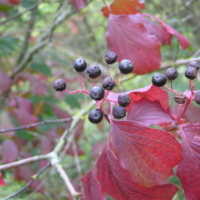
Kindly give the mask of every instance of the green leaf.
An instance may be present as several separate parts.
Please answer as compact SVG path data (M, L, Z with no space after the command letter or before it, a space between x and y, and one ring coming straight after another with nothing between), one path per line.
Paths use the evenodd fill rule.
M84 95L79 93L77 94L72 94L74 95L66 94L65 96L65 100L70 106L78 108L81 108L81 106L79 102L79 101L84 99Z
M37 71L42 73L43 74L48 76L52 76L51 70L50 69L45 63L39 62L37 63L32 63L31 68Z
M9 54L13 51L17 50L17 49L19 46L19 40L16 38L9 36L4 37L0 38L0 55L9 56L11 55Z

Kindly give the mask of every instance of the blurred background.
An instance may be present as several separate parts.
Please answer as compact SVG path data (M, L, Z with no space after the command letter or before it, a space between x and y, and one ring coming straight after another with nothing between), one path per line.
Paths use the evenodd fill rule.
M6 0L0 0L0 103L0 129L6 129L19 126L23 126L41 121L68 118L76 114L90 102L90 98L83 94L71 94L55 92L52 85L56 78L61 78L65 80L69 91L81 89L79 78L73 67L73 63L77 58L82 57L87 61L88 65L95 64L99 65L102 70L102 76L95 81L99 85L106 75L106 65L103 57L109 50L105 36L109 20L102 15L100 10L104 5L102 0L89 0L86 6L79 11L67 0L22 0L11 5L5 4ZM176 37L172 39L171 46L161 46L162 60L162 66L169 64L173 67L174 62L181 59L200 58L200 15L199 11L200 1L196 0L178 0L174 1L150 0L145 3L145 9L141 13L148 13L161 19L185 36L190 42L188 49L184 51L178 43ZM76 137L71 142L67 150L63 151L62 164L77 190L81 190L80 178L92 168L107 138L110 128L105 119L98 125L90 124L86 116L75 130ZM0 134L0 164L8 163L14 160L25 158L35 155L45 154L51 151L60 137L69 125L69 122L38 126L28 130L12 131ZM43 200L50 199L71 199L64 183L56 171L48 169L31 187L13 199L39 199ZM12 194L23 187L29 181L30 177L46 165L46 160L23 167L2 171L3 176L7 186L0 188L0 200ZM113 92L121 92L136 89L147 86L151 83L152 76L154 72L145 75L127 76L121 76L122 82L115 87ZM181 93L189 89L189 83L184 74L188 64L176 66L179 73L178 77L173 83L173 88ZM191 104L185 116L186 121L200 122L200 106ZM173 200L184 200L184 193L178 178L174 176L169 180L181 188ZM116 79L119 73L118 63L108 67L111 77ZM85 85L88 90L92 87L92 81L85 71L82 75ZM195 90L200 90L200 74L194 81ZM176 105L173 99L173 94L169 94L171 108L176 109ZM165 74L166 69L158 71ZM170 82L166 83L170 88ZM112 1L106 0L108 4ZM13 155L12 160L8 158ZM108 200L113 199L108 196Z

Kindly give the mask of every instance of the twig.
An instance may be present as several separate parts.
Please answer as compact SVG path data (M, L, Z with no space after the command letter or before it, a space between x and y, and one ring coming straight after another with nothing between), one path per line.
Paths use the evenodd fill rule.
M161 67L157 70L160 70L168 68L172 66L176 66L174 67L187 64L193 61L200 61L200 57L196 57L198 58L183 59L177 60L176 62L172 62L168 64L165 64L161 65Z
M31 36L31 32L34 26L35 22L35 14L33 10L32 9L31 16L27 29L25 36L24 41L22 48L22 49L17 60L16 65L19 64L19 63L23 58L28 48L30 36Z
M80 196L81 196L81 194L75 191L75 190L68 177L61 165L60 165L57 163L54 165L56 169L59 173L64 182L73 198L76 199Z
M42 125L56 123L68 122L72 121L72 118L64 118L62 119L52 120L37 122L39 123L35 123L28 125L19 127L7 129L4 129L0 130L0 133L3 133L12 131L16 131L25 129L29 129L29 128Z
M41 155L28 158L18 161L3 165L0 166L0 171L8 169L13 168L24 165L29 164L33 162L44 160L47 160L49 157L48 153L47 155Z
M36 174L32 176L30 181L21 189L12 195L7 197L4 199L2 200L6 200L14 197L21 193L27 188L41 175L51 164L50 162L45 166Z

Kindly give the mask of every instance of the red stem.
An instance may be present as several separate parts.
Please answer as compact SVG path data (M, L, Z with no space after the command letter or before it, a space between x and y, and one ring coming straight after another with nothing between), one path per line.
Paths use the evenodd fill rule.
M109 12L110 14L111 12L110 7L106 4L105 0L103 0L104 5L108 8Z
M172 79L171 81L171 88L173 91Z
M95 86L96 85L94 79L92 79L93 81L93 86Z
M120 76L121 76L121 72L120 72L116 81L115 84L116 86L118 84Z
M184 109L177 119L175 123L173 124L178 124L178 123L181 118L185 113L191 101L190 99L187 99L187 101L185 105Z
M178 94L178 92L174 90L167 87L168 86L162 86L164 87L168 90L176 94L177 92Z

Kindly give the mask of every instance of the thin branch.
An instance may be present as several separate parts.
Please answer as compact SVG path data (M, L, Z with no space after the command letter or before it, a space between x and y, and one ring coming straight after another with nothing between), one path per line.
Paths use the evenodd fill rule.
M57 163L54 165L56 169L59 173L64 182L68 189L71 195L74 199L78 199L81 195L82 196L80 193L76 192L76 191L70 181L67 175L62 167L62 166Z
M172 62L170 63L161 65L161 67L157 70L160 70L168 68L173 66L176 67L181 65L185 65L193 61L200 61L200 57L195 58L183 59L182 59L175 61L177 62Z
M62 118L64 119L51 120L43 121L36 123L31 124L24 126L13 128L8 129L4 129L0 130L0 133L10 132L11 131L16 131L25 129L29 129L33 127L47 124L60 123L67 122L71 122L72 120L72 118Z
M24 165L29 164L33 162L44 160L47 160L49 157L48 153L47 155L41 155L28 158L18 161L3 165L0 166L0 171L8 169L13 168Z
M27 188L41 175L51 164L50 161L47 165L46 163L46 166L45 166L36 174L32 176L30 181L21 189L12 195L8 197L7 197L4 199L2 200L6 200L14 197L21 193Z
M16 65L20 63L20 62L23 58L28 48L29 42L29 40L31 36L31 32L34 26L35 22L35 13L32 9L31 15L30 22L29 20L28 26L26 31L24 40L23 44L22 49L17 60Z

